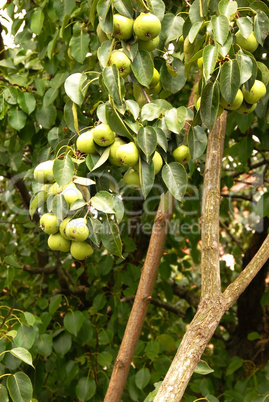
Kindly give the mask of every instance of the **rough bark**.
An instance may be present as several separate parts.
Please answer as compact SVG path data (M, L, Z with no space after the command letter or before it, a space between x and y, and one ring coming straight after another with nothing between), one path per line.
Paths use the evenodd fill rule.
M173 201L170 194L170 201L165 207L162 202L160 204L155 219L147 253L134 302L124 335L113 370L105 398L103 402L119 402L124 388L129 371L131 363L144 321L151 298L160 261L163 253L169 222L171 218L173 207Z

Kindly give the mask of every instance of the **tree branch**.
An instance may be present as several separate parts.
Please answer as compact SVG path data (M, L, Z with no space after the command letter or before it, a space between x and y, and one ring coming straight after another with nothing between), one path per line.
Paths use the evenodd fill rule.
M150 302L160 261L162 256L168 229L168 224L171 219L174 201L172 196L168 193L166 198L166 207L161 201L157 212L154 223L147 253L134 302L125 331L124 335L113 370L105 398L103 402L119 402L120 400L129 371L131 363L147 311L148 305Z

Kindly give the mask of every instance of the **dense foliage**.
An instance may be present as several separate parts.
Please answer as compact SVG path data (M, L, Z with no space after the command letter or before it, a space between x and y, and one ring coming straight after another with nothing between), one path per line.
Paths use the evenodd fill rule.
M172 220L167 223L167 240L152 299L132 364L122 401L153 401L152 391L164 378L187 326L195 315L200 293L200 217L207 134L225 107L228 113L223 163L220 244L222 285L224 289L241 271L249 254L253 255L267 232L268 200L268 90L257 103L248 98L242 109L232 106L240 89L245 96L257 80L268 86L268 2L241 0L179 2L156 0L80 0L15 0L4 5L12 24L15 47L1 51L0 126L1 205L0 258L0 391L1 401L58 400L103 401L132 305L148 246L154 219L160 199L169 192L176 198ZM255 282L255 291L226 313L188 387L184 401L205 397L210 401L263 401L268 396L269 374L267 266ZM85 260L74 259L70 253L48 248L48 234L41 231L39 218L48 211L56 216L59 223L65 219L87 217L88 243L95 252ZM109 146L95 143L93 152L81 152L76 139L101 123L107 124L125 144L135 142L140 162L130 166L112 160ZM133 34L122 41L113 30L113 15L120 14L133 20L147 11L162 21L158 44L148 52ZM54 159L52 183L34 180L34 171L38 164ZM109 59L114 49L121 49L132 62L126 77ZM248 50L235 38L238 31L244 39L254 34L256 48ZM182 145L190 147L190 160L178 160L172 152ZM71 182L80 195L73 203L66 200L64 190ZM153 157L156 150L161 156L161 169L155 174ZM135 174L135 182L126 181L126 171ZM156 85L151 85L155 68L159 74Z

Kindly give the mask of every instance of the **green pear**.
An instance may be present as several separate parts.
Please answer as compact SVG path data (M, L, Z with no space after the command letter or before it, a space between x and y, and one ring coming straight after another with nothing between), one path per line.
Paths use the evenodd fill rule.
M239 30L235 35L236 43L237 44L244 50L248 51L248 52L252 53L257 49L258 45L254 32L252 31L248 38L244 38L240 32Z
M109 39L105 32L102 29L99 23L97 26L97 27L96 31L98 39L99 39L100 43L102 43L107 40Z
M89 230L87 226L87 219L85 218L75 218L77 219L73 219L68 222L65 228L65 233L67 237L74 241L85 241L87 238L89 234Z
M96 151L93 139L93 135L92 130L89 130L79 135L76 142L77 149L81 152L87 154L92 154L96 153Z
M102 147L106 147L110 145L114 142L115 138L115 132L113 132L107 124L101 123L92 129L92 136L95 143Z
M158 174L161 169L163 165L163 161L161 156L158 151L155 151L153 156L152 160L154 164L154 173L155 175Z
M159 35L154 38L147 41L142 40L138 40L138 46L140 50L145 50L149 52L150 52L156 49L159 44L159 39L160 41Z
M66 226L68 223L72 218L70 217L66 218L60 223L59 229L60 233L65 239L70 240L70 239L66 234Z
M265 96L266 92L266 88L265 84L261 81L257 80L256 79L253 85L250 89L250 91L247 91L244 85L242 89L243 93L243 96L245 101L250 104L254 104L258 102L261 98Z
M134 23L133 28L135 34L139 40L148 41L153 39L159 35L161 28L161 23L157 16L154 15L150 13L142 13L135 19Z
M145 94L146 93L145 88L144 90L142 89L140 84L134 83L133 86L133 95L140 108L142 108L148 101ZM145 91L145 93L143 92Z
M117 137L114 142L111 146L110 148L109 161L112 164L110 165L118 166L122 166L121 162L117 159L116 154L117 151L120 146L125 144L125 143L121 138Z
M128 143L120 146L116 152L116 157L120 162L123 165L131 167L137 164L137 163L139 159L139 153L137 148L134 142L130 142Z
M181 145L175 149L172 154L176 161L183 164L188 162L191 158L189 147L185 145Z
M40 226L43 231L48 234L54 234L58 232L59 225L59 221L57 217L52 213L46 213L42 215L40 219Z
M70 252L73 257L74 258L78 260L83 260L92 255L94 251L90 244L88 244L85 240L84 242L72 241L70 249Z
M41 162L43 163L38 164L34 170L34 178L37 182L42 183L52 183L55 181L53 173L53 165L54 161L52 160L48 160L50 161Z
M257 105L257 103L253 104L249 104L245 102L243 102L240 107L235 111L240 114L245 114L245 115L249 114L254 111Z
M112 51L108 64L111 65L115 64L119 72L119 75L124 78L128 76L130 74L131 70L131 61L125 53L121 50L116 50Z
M119 14L114 14L113 17L113 36L121 40L127 40L131 38L132 37L133 29L133 19L131 19Z
M149 85L149 88L154 88L160 81L160 75L157 69L155 68L154 67L153 75L152 79Z
M241 105L244 99L242 91L239 89L238 89L237 93L233 102L230 104L223 98L221 98L220 103L221 106L225 109L230 110L234 110L238 109Z
M154 86L154 87L147 89L149 88L145 88L146 93L151 94L157 94L161 91L162 87L161 82L158 82L157 85Z
M61 186L56 182L52 184L51 184L48 189L47 192L48 197L54 195L55 195L61 192L65 187L66 186Z
M125 173L123 177L124 184L128 187L134 188L141 187L140 177L139 176L139 172L136 170L132 168L125 172Z
M82 194L78 189L74 183L69 183L62 192L62 194L67 202L69 206L74 202L77 200L81 199L81 200L83 199L83 195Z
M60 233L55 233L57 234L51 234L48 239L48 244L49 248L55 251L69 252L71 244L71 241L68 240L63 237Z

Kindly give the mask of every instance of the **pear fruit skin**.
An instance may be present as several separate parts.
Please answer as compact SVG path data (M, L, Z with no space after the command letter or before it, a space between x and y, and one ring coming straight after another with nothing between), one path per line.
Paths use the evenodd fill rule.
M154 166L154 173L155 175L158 174L161 169L163 165L163 161L161 156L159 152L157 151L155 151L155 152L152 159Z
M59 221L57 217L52 213L46 213L42 215L40 219L40 226L45 233L50 234L54 234L58 232L59 226Z
M68 223L72 218L70 217L66 218L60 223L59 229L60 233L65 239L70 240L70 239L66 234L66 230L65 232L66 226Z
M62 194L67 202L69 206L74 202L77 200L81 199L81 200L83 199L83 195L82 194L75 185L76 184L72 183L68 185L67 185L63 191L62 190Z
M141 186L140 178L139 176L139 172L136 170L132 168L125 172L125 173L123 177L124 184L128 187L133 188L140 188Z
M120 14L114 14L113 17L113 36L117 38L125 41L131 38L133 33L133 20L124 16Z
M84 241L85 242L72 241L70 249L70 254L71 252L72 257L78 260L83 260L92 255L94 251L90 244Z
M116 152L116 157L122 165L124 165L130 167L136 165L139 159L139 153L137 148L134 142L130 142L120 146Z
M248 51L252 53L253 52L257 49L258 45L258 43L255 36L253 30L251 33L248 37L249 38L244 38L240 32L239 30L235 35L236 40L236 44L237 44L244 50Z
M115 64L119 72L120 77L124 78L128 76L130 74L131 70L131 61L125 53L121 50L115 50L113 51L112 52L109 61L109 65L111 65Z
M89 234L89 230L87 226L87 219L85 218L75 218L77 219L73 219L68 222L65 228L65 233L68 238L74 241L85 241L87 238Z
M53 165L54 161L52 160L48 160L37 165L35 169L34 170L34 178L37 182L42 183L52 183L55 181L53 171Z
M238 90L234 100L232 104L230 104L223 98L221 98L220 103L221 106L225 109L230 110L234 110L238 109L241 105L244 99L242 91L239 88Z
M94 144L92 130L90 130L80 134L80 135L77 139L76 143L77 149L83 153L88 154L92 154L96 153L95 145Z
M154 50L158 47L160 39L159 36L159 35L154 38L147 41L142 40L138 40L138 46L140 50L145 50L149 52L150 52Z
M120 146L126 144L121 138L117 137L114 142L111 146L110 148L109 161L112 164L110 165L118 166L122 166L122 163L117 159L116 154L117 151Z
M261 98L265 96L266 92L266 88L265 84L261 81L256 79L253 85L250 89L250 91L247 91L243 85L243 87L242 91L243 91L244 100L248 103L250 104L254 104L258 102Z
M110 145L114 142L115 138L115 132L113 132L107 124L103 123L101 123L92 129L92 136L95 143L102 147L106 147Z
M60 233L55 233L57 234L51 234L48 239L48 244L49 248L55 251L69 252L71 244L71 241L68 240L63 237Z
M181 145L175 149L172 153L176 161L180 163L187 163L191 158L189 147L185 145Z
M252 104L248 104L244 102L243 102L240 107L236 110L237 113L246 115L251 113L256 109L257 103L250 105Z
M161 28L161 23L157 16L154 15L150 13L142 13L135 19L134 23L133 28L135 34L139 40L148 41L153 39L159 35Z

